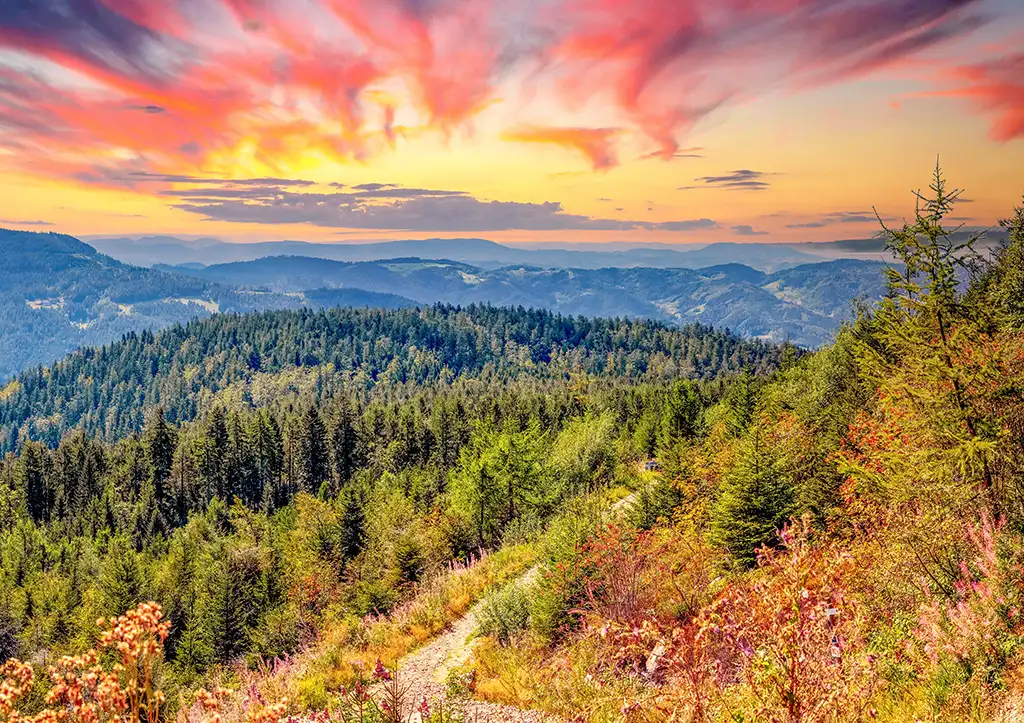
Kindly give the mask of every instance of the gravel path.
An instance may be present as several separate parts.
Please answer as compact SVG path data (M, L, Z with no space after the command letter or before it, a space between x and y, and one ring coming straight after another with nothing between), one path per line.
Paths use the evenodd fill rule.
M478 616L483 603L479 601L465 616L454 623L451 628L429 643L403 658L398 665L400 684L408 691L405 696L411 710L402 711L411 723L420 723L421 718L416 709L425 698L428 702L445 697L445 682L450 671L467 662L472 656L473 644L470 639L478 628ZM561 723L562 719L544 713L478 701L469 701L464 709L466 723ZM524 587L534 584L541 572L541 565L535 565L511 584ZM635 492L612 505L611 515L624 511L640 494Z

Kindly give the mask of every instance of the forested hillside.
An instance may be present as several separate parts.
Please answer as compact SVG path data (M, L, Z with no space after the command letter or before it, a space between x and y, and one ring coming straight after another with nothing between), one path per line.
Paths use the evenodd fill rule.
M50 233L31 233L0 229L0 341L0 379L5 379L28 366L52 362L79 347L109 342L128 332L186 322L195 317L208 315L215 311L240 312L269 308L298 308L300 300L286 296L241 294L219 284L127 265L96 252L94 248L70 236Z
M255 411L244 404L215 405L193 423L175 426L152 408L141 433L108 445L78 430L65 436L55 450L32 441L0 463L0 655L31 657L86 648L97 631L96 618L119 614L148 599L159 601L171 625L162 684L182 693L220 667L296 652L338 625L358 627L360 615L385 615L443 572L507 546L461 575L469 590L507 578L536 556L530 545L551 518L580 497L632 476L630 462L684 435L704 400L720 396L723 381L634 383L629 380L503 379L498 374L488 379L426 380L400 400L366 399L356 384L324 400L315 388ZM478 310L479 314L508 323L509 332L534 325L538 334L583 334L578 324L547 315ZM470 601L461 588L418 621L435 630ZM607 324L625 335L664 331ZM762 348L760 364L770 368L772 355ZM472 317L441 309L467 323Z
M554 269L531 266L512 266L489 270L459 262L413 258L355 263L291 256L270 257L248 262L177 270L213 282L279 293L328 288L358 288L401 295L427 305L438 302L460 305L475 303L542 308L570 315L647 318L674 324L703 323L751 337L815 347L831 341L843 322L854 318L853 301L860 298L873 303L884 294L883 262L844 260L805 264L767 274L739 263L701 268L648 268Z
M142 431L109 443L75 430L53 447L28 441L0 464L0 655L21 657L0 667L0 710L49 721L92 711L92 700L145 700L126 719L197 719L277 723L292 714L314 720L445 723L480 710L505 723L554 719L592 723L905 723L1010 723L1024 716L1024 217L1024 205L1004 223L1010 241L989 259L946 229L958 196L937 172L911 223L883 230L889 250L903 262L886 273L887 298L845 327L834 344L812 354L748 343L699 327L683 333L648 323L572 320L545 313L492 308L268 314L195 323L190 337L129 339L115 350L150 350L208 340L211 361L190 366L211 385L229 368L245 377L266 362L305 370L261 347L247 368L244 329L301 328L282 353L314 354L337 320L373 328L398 376L370 384L361 376L334 387L319 374L257 404L256 386L200 404L195 421L170 425L159 406L150 407ZM417 648L430 653L428 671L408 661ZM412 362L426 347L442 356L419 368ZM440 360L462 360L449 378ZM433 638L454 646L435 656ZM52 660L49 679L32 673Z
M307 391L324 400L343 390L363 394L380 387L392 393L404 387L471 379L509 381L516 379L560 380L575 375L636 380L711 379L744 369L761 372L778 364L784 349L694 324L678 329L651 322L560 317L549 312L474 306L466 307L437 306L418 310L340 309L217 316L159 332L128 335L123 341L96 349L84 349L50 368L41 367L21 374L0 391L0 449L15 449L23 439L36 439L55 445L68 431L79 427L98 437L111 440L139 430L147 409L160 405L171 422L192 420L218 398L247 406L260 406Z

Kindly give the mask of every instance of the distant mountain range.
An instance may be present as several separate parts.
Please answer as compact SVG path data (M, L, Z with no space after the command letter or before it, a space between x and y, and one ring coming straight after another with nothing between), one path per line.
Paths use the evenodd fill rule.
M132 331L156 329L219 312L239 312L306 307L361 306L397 308L444 302L458 305L485 303L550 309L572 315L649 318L677 324L699 321L753 337L815 347L828 341L851 312L853 297L878 298L884 289L880 261L843 260L796 265L767 272L752 267L759 254L776 253L751 245L742 247L751 261L690 268L638 267L561 268L518 262L492 268L442 256L441 251L463 250L463 256L509 253L533 258L548 251L516 249L481 240L423 242L415 241L372 245L391 254L403 249L438 252L439 261L422 257L350 262L294 255L212 265L179 256L179 264L143 268L118 261L75 238L63 235L0 230L0 325L0 380L33 365L49 363L82 346L101 345ZM711 261L727 244L686 251L639 249L634 252L667 258L673 253L695 261ZM208 260L239 245L210 240L187 243L198 258ZM361 255L382 253L365 246L328 246L334 252ZM566 250L549 253L582 254L579 259L631 253ZM173 246L160 239L139 242L139 249ZM788 251L790 260L803 257L800 252Z
M0 230L0 362L0 379L27 367L51 362L84 345L104 344L132 330L163 327L218 311L244 312L265 308L298 308L302 301L285 295L254 295L200 279L127 265L100 253L95 249L72 236Z
M210 238L189 241L165 236L134 238L101 238L89 240L101 252L124 262L143 266L193 264L206 265L255 260L271 256L300 256L352 262L408 258L444 258L487 269L494 269L512 265L526 265L547 268L699 268L738 262L765 272L842 257L881 259L884 248L878 241L844 242L844 246L816 245L812 250L801 245L718 243L707 245L640 247L610 250L600 244L578 244L573 248L522 248L476 238L390 241L378 243L313 243L298 241L250 243L228 243Z
M459 305L474 303L544 308L572 315L649 318L674 323L698 322L730 329L747 336L776 341L789 340L805 346L817 346L830 340L842 322L852 317L854 297L878 299L885 290L881 262L842 260L803 265L767 274L745 265L732 264L695 269L621 268L585 269L550 269L527 266L511 266L489 270L450 260L395 259L386 261L349 263L293 256L195 268L158 267L213 282L273 294L352 288L401 296L422 304L438 302Z

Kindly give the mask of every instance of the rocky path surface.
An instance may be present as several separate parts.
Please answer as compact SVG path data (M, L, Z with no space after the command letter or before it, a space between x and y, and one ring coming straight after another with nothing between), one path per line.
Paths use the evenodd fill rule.
M398 667L400 684L407 692L404 697L410 709L403 711L403 718L413 723L420 723L421 718L417 710L423 700L430 702L445 698L445 683L449 673L470 659L473 651L472 637L479 625L479 615L483 604L481 600L446 631L429 643L403 658ZM478 701L469 701L464 709L466 723L562 723L562 719L540 712ZM511 584L526 588L536 581L542 569L538 563ZM626 510L640 495L635 492L612 505L610 514L614 516Z

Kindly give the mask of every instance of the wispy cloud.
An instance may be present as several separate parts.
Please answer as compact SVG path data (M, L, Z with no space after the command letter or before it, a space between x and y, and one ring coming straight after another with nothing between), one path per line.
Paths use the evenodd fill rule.
M771 186L767 181L763 180L768 174L763 172L746 169L740 169L724 175L702 177L695 179L700 185L694 185L681 187L677 190L693 190L703 188L717 188L738 191L758 191L765 190Z
M549 144L571 149L584 155L595 170L606 170L619 164L614 148L614 141L621 132L618 128L595 128L523 126L506 132L503 138L514 142Z
M535 4L472 0L36 0L0 3L0 132L0 145L16 150L6 160L31 173L104 184L123 178L125 169L184 176L256 162L284 176L297 157L360 161L389 150L403 134L420 130L451 131L467 125L500 97L499 86L525 76L552 90L545 103L571 111L594 99L608 107L609 125L640 132L657 158L673 159L701 155L680 145L689 130L715 109L748 101L776 88L799 89L863 77L977 30L986 21L984 0L777 0L718 4L695 0L548 0ZM942 70L941 93L970 100L993 119L992 136L1003 141L1023 135L1020 55ZM583 155L596 170L616 164L612 129L521 127L512 108L509 139L560 145ZM397 112L406 107L417 128L396 125ZM757 178L731 187L763 190ZM127 159L98 169L95 158ZM395 84L408 89L396 98Z
M54 226L54 223L42 220L22 220L0 219L0 224L8 226L22 226L41 227Z
M567 213L559 202L529 203L478 199L467 192L436 189L410 188L380 183L362 184L351 189L323 192L286 188L267 178L268 183L239 185L227 180L219 186L207 183L188 189L165 189L159 193L178 199L175 208L212 220L242 223L277 224L306 224L327 228L421 231L581 230L602 231L642 230L680 233L717 229L715 220L704 218L657 222L611 219Z
M839 224L856 224L877 223L878 219L874 213L870 211L841 211L828 214L816 220L791 224L787 224L786 228L793 229L812 229L823 228Z
M752 225L733 225L731 229L735 235L744 236L757 236L770 235L765 231L755 230Z
M925 95L960 98L969 101L981 112L991 117L990 135L995 141L1005 142L1024 137L1024 52L979 63L954 67L943 70L935 82L945 88Z

